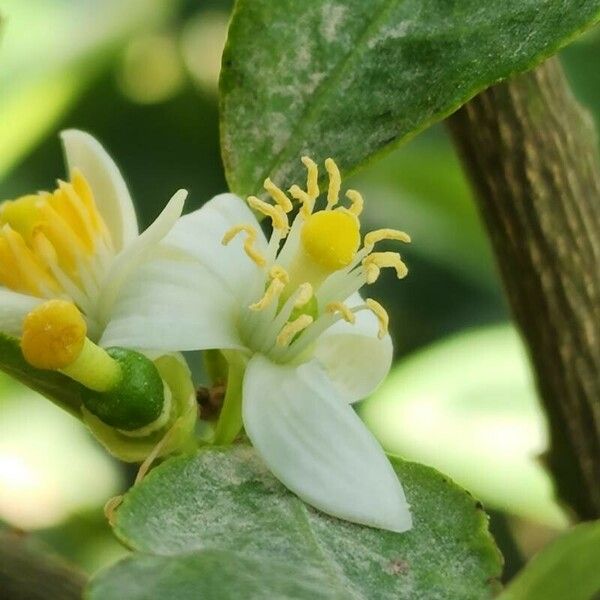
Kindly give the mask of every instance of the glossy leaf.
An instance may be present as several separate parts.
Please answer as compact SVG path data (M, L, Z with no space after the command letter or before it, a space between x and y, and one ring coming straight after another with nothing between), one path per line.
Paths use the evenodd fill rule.
M224 53L221 79L222 149L230 190L243 195L257 192L268 174L280 185L290 185L305 178L299 158L305 153L320 161L332 155L344 171L351 170L376 153L407 138L445 116L485 87L514 73L528 69L557 50L600 18L600 0L507 0L503 2L428 0L314 0L306 3L294 0L238 0Z
M273 478L251 448L238 446L225 449L204 449L192 457L174 458L152 472L147 479L128 493L116 514L115 534L136 553L97 575L87 592L89 600L132 600L217 598L221 599L254 598L335 599L349 598L409 598L413 600L455 597L467 600L492 597L501 566L500 557L487 530L487 517L474 499L430 468L398 460L395 466L413 509L415 528L407 533L399 534L363 527L329 517L308 507Z

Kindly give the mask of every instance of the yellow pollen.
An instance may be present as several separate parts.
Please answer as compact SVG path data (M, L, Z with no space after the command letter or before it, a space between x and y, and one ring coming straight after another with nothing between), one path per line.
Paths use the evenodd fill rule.
M363 265L365 272L367 283L372 284L378 279L381 269L390 267L395 269L399 279L404 278L408 273L408 269L402 260L399 254L394 252L380 252L376 253L372 253L363 260Z
M283 347L288 346L296 335L308 327L313 321L313 317L307 314L303 314L293 321L286 324L281 330L276 340L277 345Z
M326 306L326 311L333 314L338 313L341 315L346 322L353 324L357 321L354 313L344 304L341 302L332 302Z
M372 231L366 234L364 240L364 246L371 249L377 243L383 240L391 240L400 241L406 243L410 243L411 239L407 233L399 230L386 228Z
M369 298L366 298L365 302L367 306L378 319L379 325L378 338L381 339L388 333L389 317L386 311L381 304L374 300Z
M317 165L313 160L306 156L301 157L302 162L307 169L307 193L309 197L313 200L317 199L319 195L318 178L318 169Z
M112 243L108 230L96 206L90 187L81 173L74 169L71 183L59 181L57 189L53 193L42 192L2 203L0 209L0 284L17 291L40 297L56 294L61 288L52 271L52 267L58 267L76 283L81 283L80 270L82 264L88 264L95 252L101 238L110 249Z
M28 363L37 368L54 370L66 368L78 358L83 348L87 333L87 326L80 312L73 303L63 300L50 300L30 312L26 317L24 321L21 343L22 352Z
M284 212L288 213L293 209L293 205L291 201L287 196L283 190L282 190L273 183L270 178L266 178L264 182L263 187L269 194L276 204L282 208Z
M341 187L341 177L340 172L334 160L330 158L326 158L325 165L329 178L329 182L327 200L326 210L330 209L336 205L339 199L339 194Z
M294 303L294 307L298 308L303 306L309 302L313 296L314 292L313 287L310 283L306 282L301 284L298 288L296 299Z
M258 301L250 305L249 308L254 311L261 311L270 305L275 299L279 297L285 286L289 281L289 276L285 270L277 264L271 268L270 273L271 281L262 298Z
M271 218L272 222L274 228L280 230L282 233L287 234L289 227L289 223L286 212L278 205L274 206L265 202L254 196L249 196L247 200L250 207Z
M346 191L346 196L351 202L351 206L347 210L351 213L358 217L359 217L363 210L364 202L362 195L358 191L350 189Z
M333 272L347 266L353 259L359 247L361 239L358 220L345 210L338 209L331 211L319 211L310 216L303 225L301 233L301 239L303 247L312 260L327 271Z
M237 235L243 232L247 236L244 242L244 249L249 258L259 266L263 267L266 263L266 260L262 254L256 249L255 244L257 237L257 230L251 225L245 224L234 226L225 233L222 239L222 244L225 245L229 244Z

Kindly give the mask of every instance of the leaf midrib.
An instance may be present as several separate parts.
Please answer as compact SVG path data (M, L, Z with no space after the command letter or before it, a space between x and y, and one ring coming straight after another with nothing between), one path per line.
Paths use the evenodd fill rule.
M356 56L360 54L359 50L374 31L378 29L387 13L401 0L388 0L383 2L382 6L374 19L369 22L357 38L357 42L351 46L350 50L331 68L328 75L319 85L316 92L312 96L315 102L308 102L296 124L290 131L289 135L283 147L273 158L269 165L263 172L258 181L261 182L272 174L277 165L282 164L295 153L289 149L295 147L294 140L300 139L296 134L304 129L305 125L313 120L313 113L318 112L333 86L345 76L345 72Z

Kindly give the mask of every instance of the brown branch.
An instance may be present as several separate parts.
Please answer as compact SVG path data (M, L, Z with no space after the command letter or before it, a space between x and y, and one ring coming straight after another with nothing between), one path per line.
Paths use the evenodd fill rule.
M33 544L25 535L8 532L0 532L0 599L5 600L81 600L86 577L76 570L67 565L58 558L44 552Z
M538 386L550 422L551 448L547 459L556 481L559 494L583 519L600 518L600 159L592 120L572 96L558 59L551 59L537 69L484 91L464 106L448 120L449 127L477 193L479 206L490 236L512 310L528 347Z

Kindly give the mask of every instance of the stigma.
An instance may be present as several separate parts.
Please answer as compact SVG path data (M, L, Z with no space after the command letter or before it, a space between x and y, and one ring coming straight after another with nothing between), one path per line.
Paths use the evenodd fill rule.
M97 208L91 188L82 174L75 170L70 182L59 181L56 190L26 196L0 204L0 284L14 291L41 298L68 297L80 304L86 305L85 299L93 296L99 284L98 275L105 265L107 256L113 252L111 238L105 223Z
M292 185L286 193L269 178L264 181L264 190L273 203L251 195L247 201L250 207L271 220L272 232L267 249L257 249L258 231L254 225L242 223L224 233L222 244L229 244L236 235L245 234L243 250L257 268L256 288L251 291L246 313L241 316L240 327L252 349L268 354L273 360L283 362L296 359L308 350L321 333L341 319L352 325L356 320L356 314L362 310L372 312L378 325L377 335L381 339L387 334L389 319L383 306L371 298L351 305L348 300L364 286L375 283L384 269L393 269L400 280L408 274L408 269L399 252L374 250L381 241L410 242L410 236L402 231L386 228L373 231L361 236L361 218L365 200L357 190L348 189L341 201L342 178L337 164L329 157L325 162L328 184L325 197L320 201L319 167L310 157L301 157L307 172L306 186ZM297 205L298 209L294 220L289 216Z

